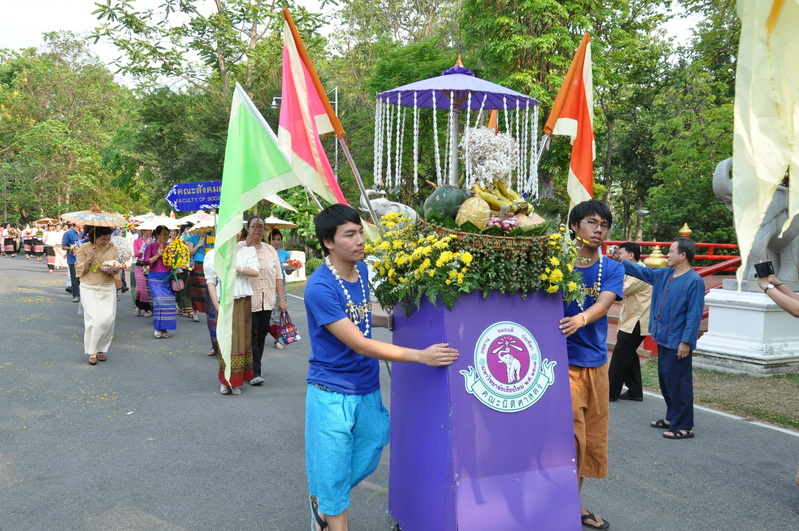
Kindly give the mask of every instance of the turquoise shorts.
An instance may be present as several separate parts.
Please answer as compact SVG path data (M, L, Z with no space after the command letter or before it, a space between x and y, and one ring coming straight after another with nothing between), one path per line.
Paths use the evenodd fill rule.
M350 490L377 469L383 448L389 441L389 413L383 405L379 390L366 395L351 395L323 390L309 383L306 398L306 418L305 431L306 453L306 468L310 495L318 498L320 512L331 515L339 515L350 506Z

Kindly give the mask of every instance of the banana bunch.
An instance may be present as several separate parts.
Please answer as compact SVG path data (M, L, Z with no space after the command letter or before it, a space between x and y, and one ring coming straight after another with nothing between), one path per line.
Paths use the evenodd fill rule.
M503 182L497 181L493 183L495 194L485 190L476 182L472 187L471 192L473 196L481 197L488 203L492 210L514 214L529 214L533 212L533 207L513 190L505 186Z

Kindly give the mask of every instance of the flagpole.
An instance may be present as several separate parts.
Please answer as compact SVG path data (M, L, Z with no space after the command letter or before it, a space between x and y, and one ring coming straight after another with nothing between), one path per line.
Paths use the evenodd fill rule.
M381 225L378 223L376 214L373 209L372 205L366 192L365 186L349 149L347 141L344 138L337 135L337 139L348 162L352 170L362 196L364 199L371 217L373 223L378 229L382 233Z

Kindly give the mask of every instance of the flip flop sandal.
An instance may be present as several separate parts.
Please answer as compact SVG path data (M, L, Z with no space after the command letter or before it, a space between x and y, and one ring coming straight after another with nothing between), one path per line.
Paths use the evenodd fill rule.
M101 362L103 362L107 360L107 356L101 353L98 353L97 356L97 360Z
M206 354L209 356L215 356L216 354L215 350L211 349L213 350L211 350Z
M652 421L650 424L651 427L661 429L667 429L670 427L670 423L669 423L664 419L658 419L660 420Z
M171 335L165 332L162 332L161 335L162 338L170 338L171 336Z
M220 393L223 395L231 394L229 393L231 392L230 388L224 385L221 385L220 389Z
M283 344L279 341L275 341L274 344L275 348L278 349L283 349L285 348Z
M318 512L318 499L313 496L309 496L309 502L312 519L312 531L323 531L328 528L328 523L323 519L320 516Z
M598 523L598 519L594 513L588 512L590 513L581 516L582 525L589 528L594 529L606 530L610 528L608 521L603 518L602 524L598 526L588 523L587 520L591 520L594 522Z
M692 430L670 430L666 431L662 434L664 438L674 440L694 438L694 434L693 434Z
M91 365L96 365L97 363L97 359L96 355L92 355L88 357L88 363Z
M161 333L159 332L154 332L154 337L157 339L161 339L163 337Z
M232 389L232 394L235 395L241 395L242 392L240 387L235 387L233 388Z

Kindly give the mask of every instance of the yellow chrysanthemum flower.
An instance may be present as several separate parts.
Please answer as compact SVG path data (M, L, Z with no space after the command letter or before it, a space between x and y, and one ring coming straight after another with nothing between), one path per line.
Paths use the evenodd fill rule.
M552 294L558 291L558 286L554 285L550 285L546 290L547 293Z

